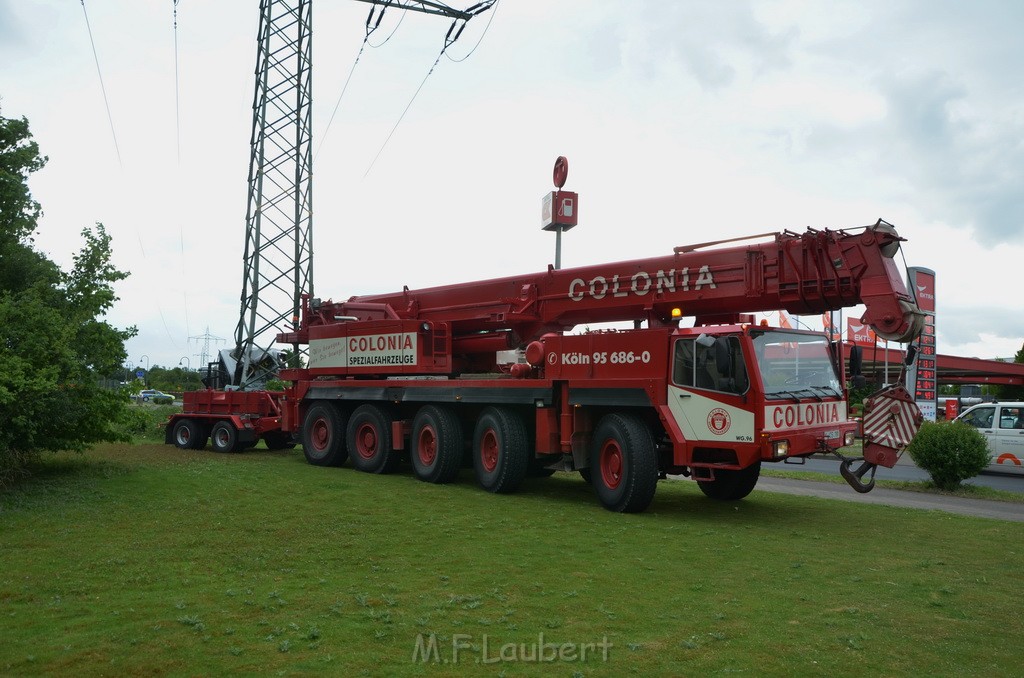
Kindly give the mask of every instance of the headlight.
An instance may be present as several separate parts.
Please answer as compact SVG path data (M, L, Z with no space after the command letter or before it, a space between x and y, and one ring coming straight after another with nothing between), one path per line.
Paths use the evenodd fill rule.
M776 458L782 458L788 456L788 450L789 444L788 440L782 440L773 442L773 456Z
M855 440L855 431L849 431L845 433L844 440L844 446L850 446L854 444Z

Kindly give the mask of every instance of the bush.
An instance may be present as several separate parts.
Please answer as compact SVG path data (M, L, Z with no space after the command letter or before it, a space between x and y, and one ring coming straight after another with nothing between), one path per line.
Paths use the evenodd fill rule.
M971 426L958 421L950 421L932 422L926 421L907 449L915 463L930 475L933 483L940 489L949 490L956 490L963 480L977 476L989 464L990 456L985 438L978 430Z

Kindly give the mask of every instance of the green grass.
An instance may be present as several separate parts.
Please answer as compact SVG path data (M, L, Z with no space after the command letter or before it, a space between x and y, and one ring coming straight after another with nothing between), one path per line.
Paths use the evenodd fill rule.
M1016 585L1024 565L1024 524L756 491L741 503L718 503L705 499L691 482L663 482L648 513L615 515L599 507L589 487L573 473L529 482L517 495L493 496L476 487L468 471L452 486L427 485L404 473L384 477L308 466L298 451L219 455L158 445L102 446L86 456L49 456L33 477L0 496L0 674L5 675L488 675L637 676L741 673L760 676L1018 676L1024 632ZM530 649L544 635L546 658L572 643L575 661L478 664ZM418 636L427 648L433 633L439 663L411 661ZM611 643L605 660L598 643ZM588 661L577 661L585 643Z

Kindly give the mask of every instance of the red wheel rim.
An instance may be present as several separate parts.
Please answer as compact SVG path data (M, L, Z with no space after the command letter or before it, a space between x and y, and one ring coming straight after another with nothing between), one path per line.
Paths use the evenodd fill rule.
M317 452L326 450L330 441L330 428L326 420L322 418L317 418L313 424L311 434L311 441L312 445Z
M481 441L480 452L481 463L486 472L491 473L497 468L499 456L499 447L497 437L492 429L488 429L483 436Z
M431 466L435 461L437 454L437 439L436 434L432 427L428 426L424 426L421 430L419 436L417 450L419 458L422 464L426 466Z
M378 436L375 427L370 424L363 424L358 427L355 439L357 453L364 459L371 459L376 455L378 447Z
M603 483L610 489L616 489L622 481L623 459L622 451L617 442L613 440L609 440L602 446L600 457L600 467Z

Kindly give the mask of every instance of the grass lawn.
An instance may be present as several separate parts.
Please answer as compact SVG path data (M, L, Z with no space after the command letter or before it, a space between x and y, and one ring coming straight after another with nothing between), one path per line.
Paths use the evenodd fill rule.
M498 675L625 676L742 674L758 676L1019 676L1024 635L1018 584L1024 567L1024 524L760 492L736 504L708 501L691 482L662 482L650 510L640 515L614 515L599 506L589 487L574 473L529 481L518 494L496 497L477 488L468 470L455 485L437 486L419 482L406 472L384 477L308 466L299 450L222 455L147 444L101 446L87 454L49 456L34 477L0 495L0 675L282 675L395 676Z

